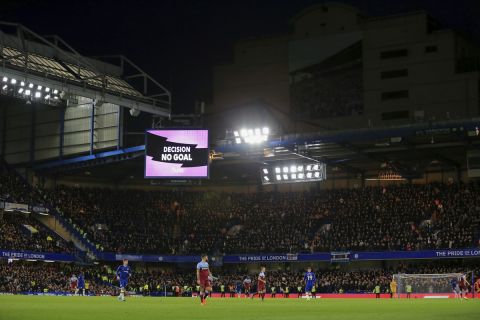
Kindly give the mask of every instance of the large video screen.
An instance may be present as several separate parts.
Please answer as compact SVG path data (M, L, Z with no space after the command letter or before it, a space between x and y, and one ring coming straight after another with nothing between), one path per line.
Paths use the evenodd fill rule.
M208 178L208 162L209 158L208 139L208 130L189 130L162 129L158 130L147 130L146 136L145 178Z

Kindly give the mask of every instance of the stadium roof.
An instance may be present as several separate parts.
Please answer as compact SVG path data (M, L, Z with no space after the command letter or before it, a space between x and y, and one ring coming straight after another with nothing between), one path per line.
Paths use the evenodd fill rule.
M166 116L170 115L171 95L168 90L127 58L121 55L100 57L93 59L82 56L66 42L57 36L41 36L24 26L16 23L0 22L0 59L2 75L22 79L34 80L39 84L59 87L67 94L80 95L157 115Z

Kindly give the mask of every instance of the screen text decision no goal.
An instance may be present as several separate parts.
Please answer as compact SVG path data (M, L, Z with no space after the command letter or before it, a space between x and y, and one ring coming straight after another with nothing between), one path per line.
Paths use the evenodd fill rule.
M163 151L165 153L162 153L161 158L162 161L171 161L172 159L175 161L192 161L192 158L190 152L192 147L188 146L164 146Z

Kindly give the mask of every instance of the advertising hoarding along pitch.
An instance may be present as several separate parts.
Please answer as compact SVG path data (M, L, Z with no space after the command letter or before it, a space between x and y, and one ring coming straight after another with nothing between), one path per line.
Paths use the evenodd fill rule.
M208 140L208 130L200 130L192 129L188 130L166 129L148 130L146 136L145 178L168 178L172 179L179 178L208 178L208 161L209 157Z

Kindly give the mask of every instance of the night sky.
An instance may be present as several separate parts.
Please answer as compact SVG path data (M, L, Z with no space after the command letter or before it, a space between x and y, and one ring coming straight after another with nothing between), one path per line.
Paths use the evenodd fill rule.
M232 62L232 44L239 39L253 37L257 35L271 35L283 33L289 30L288 19L301 10L313 4L322 3L322 1L307 0L285 1L280 0L204 1L196 0L140 1L87 1L63 1L3 0L0 12L0 20L21 23L40 34L57 34L84 55L122 54L128 57L172 91L174 102L173 113L187 113L192 111L195 100L211 101L211 70L213 65ZM413 1L379 0L340 1L358 7L365 14L373 16L424 9L446 26L459 30L480 40L480 17L479 2L474 0L468 1L433 0Z

